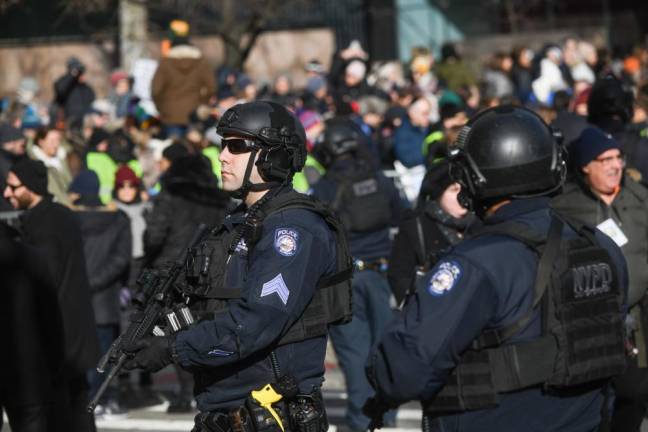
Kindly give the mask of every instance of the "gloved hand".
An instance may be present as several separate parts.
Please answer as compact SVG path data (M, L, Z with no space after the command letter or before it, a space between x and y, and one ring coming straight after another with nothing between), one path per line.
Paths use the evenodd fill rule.
M138 341L126 349L127 352L132 354L132 358L126 361L123 367L127 370L138 369L142 369L149 372L155 372L172 363L172 350L171 346L175 341L174 336L152 336Z
M370 422L368 429L372 432L376 429L380 429L384 426L383 419L385 413L395 407L389 404L388 404L375 395L375 396L368 398L362 408L362 411L364 415L370 418Z

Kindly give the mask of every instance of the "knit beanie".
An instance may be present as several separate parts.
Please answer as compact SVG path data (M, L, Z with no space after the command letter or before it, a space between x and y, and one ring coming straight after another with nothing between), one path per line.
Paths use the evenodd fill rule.
M162 151L162 157L169 160L172 163L178 159L185 156L189 155L189 151L186 146L179 142L175 142L167 147Z
M93 170L84 169L73 179L68 189L69 192L76 193L82 196L99 196L100 184L97 174Z
M570 159L576 168L580 169L584 167L603 153L612 149L621 149L619 144L613 137L597 127L590 126L583 130L581 134L569 147L570 153Z
M39 195L44 196L49 195L48 188L48 176L47 169L42 161L33 160L26 157L22 157L15 162L11 167L11 171L16 175L23 185L27 187L31 191Z
M122 165L116 172L115 177L115 189L119 189L123 186L125 182L129 182L136 187L140 187L140 180L132 169L126 165Z

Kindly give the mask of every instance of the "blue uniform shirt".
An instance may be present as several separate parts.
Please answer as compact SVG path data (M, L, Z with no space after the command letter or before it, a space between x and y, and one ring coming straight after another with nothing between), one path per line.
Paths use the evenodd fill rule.
M205 321L177 334L175 345L180 365L194 373L196 397L199 409L203 411L241 406L251 390L260 389L263 385L276 381L269 355L274 350L282 375L289 374L297 379L301 391L309 393L323 382L326 336L316 337L303 341L276 347L275 343L300 316L314 295L318 279L337 272L335 236L322 218L314 212L302 209L289 209L271 214L264 220L262 235L256 244L250 247L241 240L228 265L225 280L225 288L242 289L242 298L228 301L227 309L216 313L213 319ZM244 221L244 214L236 213L227 217L224 223L226 229L231 230Z
M439 392L462 354L483 330L505 327L517 321L529 310L533 302L535 277L538 261L537 255L521 242L503 235L484 235L461 243L439 260L401 313L389 326L369 362L369 368L375 377L378 393L390 402L401 403L410 400L429 400ZM500 395L500 405L495 409L471 411L441 418L444 431L590 431L596 429L599 422L603 396L599 390L572 397L558 397L546 395L539 387ZM486 223L495 223L513 220L528 225L539 232L547 232L551 221L547 198L514 201L500 208ZM608 238L598 231L597 237L610 254L616 267L623 289L627 291L627 273L624 259L620 249ZM511 339L512 342L534 339L541 335L540 313L536 314L527 327ZM566 226L563 236L575 236L574 232Z

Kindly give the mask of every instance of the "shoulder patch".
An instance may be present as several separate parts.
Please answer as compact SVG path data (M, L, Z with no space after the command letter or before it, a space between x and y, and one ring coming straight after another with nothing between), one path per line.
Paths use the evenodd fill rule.
M280 255L289 257L294 255L297 251L299 244L299 234L297 230L289 228L278 228L275 230L274 241L274 248Z
M444 261L438 265L435 272L432 276L429 283L428 290L429 293L434 296L441 296L450 291L460 279L463 271L460 264L455 261Z

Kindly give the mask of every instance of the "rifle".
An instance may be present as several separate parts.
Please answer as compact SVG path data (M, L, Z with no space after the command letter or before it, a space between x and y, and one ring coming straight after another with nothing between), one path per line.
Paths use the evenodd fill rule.
M162 318L166 318L173 331L177 331L191 324L193 319L186 305L177 310L171 310L178 301L178 296L174 295L176 290L174 284L183 271L188 253L195 247L207 231L208 227L204 224L200 224L187 246L170 265L167 271L162 275L151 270L144 271L138 279L138 283L143 287L142 312L132 314L128 328L115 340L108 351L100 360L96 370L101 374L105 372L108 364L113 364L112 368L87 408L88 412L92 413L109 384L121 370L124 364L132 355L126 350L137 341L149 336L154 333L159 336L162 331L156 326Z

